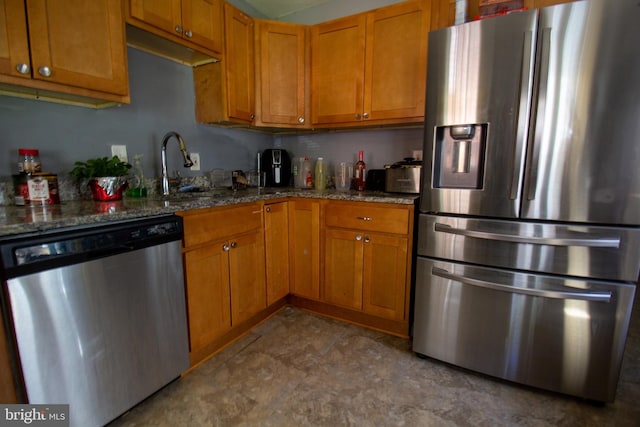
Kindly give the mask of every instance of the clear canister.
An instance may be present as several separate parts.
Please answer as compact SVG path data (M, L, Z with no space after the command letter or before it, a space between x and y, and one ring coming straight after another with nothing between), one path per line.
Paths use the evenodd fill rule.
M41 164L39 156L39 150L35 149L28 149L20 148L18 151L19 155L18 164L18 173L24 173L29 174L41 172Z

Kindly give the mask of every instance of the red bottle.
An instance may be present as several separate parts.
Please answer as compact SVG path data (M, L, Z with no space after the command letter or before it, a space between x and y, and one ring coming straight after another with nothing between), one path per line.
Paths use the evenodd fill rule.
M355 166L355 184L356 190L361 191L365 190L366 185L365 180L366 182L366 165L363 159L363 151L361 150L358 155L359 159Z

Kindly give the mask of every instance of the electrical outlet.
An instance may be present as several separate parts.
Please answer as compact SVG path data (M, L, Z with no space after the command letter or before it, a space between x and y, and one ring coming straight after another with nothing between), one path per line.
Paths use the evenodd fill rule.
M128 162L127 152L126 145L111 145L111 150L112 156L117 156L120 160L124 162Z
M199 153L192 153L191 152L190 157L193 163L193 166L191 166L190 170L195 171L200 171L201 167Z

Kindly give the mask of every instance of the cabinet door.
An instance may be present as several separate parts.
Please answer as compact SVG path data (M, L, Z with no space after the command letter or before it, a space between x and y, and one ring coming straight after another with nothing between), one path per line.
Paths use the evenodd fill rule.
M305 27L301 25L270 21L257 21L257 79L256 84L258 105L257 124L272 126L303 127L305 123Z
M407 263L408 241L406 237L391 236L372 233L365 233L364 240L363 312L393 320L403 320L405 316L405 301L407 282Z
M182 15L183 37L192 42L215 52L222 52L223 39L222 0L182 0Z
M430 31L451 26L455 24L456 6L456 0L432 0L431 5Z
M182 37L182 15L181 0L129 0L130 13L132 17L179 37Z
M378 9L367 15L366 58L363 119L368 120L380 120L410 118L424 118L424 113L426 82L426 70L430 8L425 6L425 0L404 2L393 6Z
M189 326L190 352L196 352L231 329L231 312L229 278L229 252L224 249L225 241L215 242L208 246L185 252L184 257L184 262Z
M288 226L288 217L287 202L280 202L271 204L265 206L264 217L264 226L267 292L267 305L270 305L283 298L289 293L289 257Z
M0 3L0 73L20 77L31 78L27 27L25 9L23 0L5 0Z
M229 269L231 289L232 325L235 326L246 320L266 307L265 265L263 233L262 230L238 236L230 239L229 262Z
M253 122L255 105L254 96L254 23L252 18L229 4L225 2L225 55L226 65L227 109L229 118L244 121L248 123Z
M121 95L128 94L128 81L126 61L126 51L121 0L98 0L89 2L82 0L69 0L62 2L47 0L28 0L27 5L32 65L32 76L36 79Z
M340 306L358 310L362 310L363 253L363 235L357 231L326 228L325 233L325 272L323 286L322 299L326 302Z
M358 121L363 111L363 93L365 56L365 29L366 19L364 14L360 14L313 26L311 30L312 60L311 78L312 82L312 124L322 124Z
M289 234L290 278L291 293L307 298L318 300L320 295L320 202L311 200L295 200L289 202Z

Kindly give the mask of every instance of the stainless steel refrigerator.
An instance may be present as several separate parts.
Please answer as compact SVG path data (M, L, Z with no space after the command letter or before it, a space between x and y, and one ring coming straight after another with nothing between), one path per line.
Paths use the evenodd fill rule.
M640 3L628 0L587 0L472 22L430 33L423 172L418 233L413 334L413 349L417 353L499 378L598 401L614 401L640 267L640 43Z

